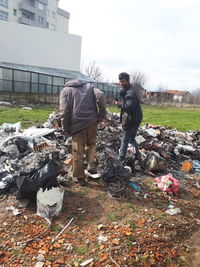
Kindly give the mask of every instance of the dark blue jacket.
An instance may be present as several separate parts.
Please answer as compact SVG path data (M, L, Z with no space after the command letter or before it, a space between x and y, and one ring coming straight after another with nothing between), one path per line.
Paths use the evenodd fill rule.
M141 123L143 115L140 103L140 101L134 88L132 85L128 85L130 86L124 91L121 91L120 95L121 97L122 102L121 109L121 113L120 117L122 124L123 129L126 130L130 129L133 127L139 127L139 126Z

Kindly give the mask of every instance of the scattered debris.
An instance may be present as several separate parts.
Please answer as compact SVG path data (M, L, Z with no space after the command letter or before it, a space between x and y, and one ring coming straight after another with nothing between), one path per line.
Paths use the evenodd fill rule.
M32 110L32 108L30 107L24 107L21 109L26 110Z
M0 101L0 105L11 105L11 103L6 101Z
M167 210L165 212L171 215L175 215L181 213L181 212L180 208L176 208L172 205L169 205Z
M133 182L129 182L129 185L135 190L139 192L141 192L141 190L139 186L138 186Z
M107 242L108 241L108 237L106 236L99 236L98 239L99 242Z
M56 234L56 237L51 240L52 243L55 242L56 239L64 232L74 219L73 217L62 230L62 232L61 230L57 236Z
M82 266L83 267L88 265L94 261L94 259L90 259L88 260L87 260L80 264L80 266Z
M11 207L7 207L5 208L7 212L8 211L11 210L12 211L14 216L15 216L22 213L23 212L21 212L16 208L13 206L9 206Z
M198 160L194 160L193 163L193 168L195 173L200 173L200 161Z

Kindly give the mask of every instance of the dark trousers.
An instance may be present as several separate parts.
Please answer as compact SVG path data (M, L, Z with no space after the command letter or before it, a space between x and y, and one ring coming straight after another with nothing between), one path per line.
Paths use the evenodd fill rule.
M137 154L139 154L139 148L137 143L135 139L137 132L139 126L135 126L130 129L126 130L123 131L121 143L119 154L120 158L125 158L126 156L128 145L129 143L135 147L136 153Z

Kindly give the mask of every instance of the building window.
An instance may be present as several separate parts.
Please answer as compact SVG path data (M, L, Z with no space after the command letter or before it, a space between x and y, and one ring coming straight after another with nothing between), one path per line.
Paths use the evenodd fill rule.
M0 6L7 8L8 8L8 0L0 0Z
M53 80L53 85L58 85L63 87L64 85L64 78L60 77L55 77L54 75Z
M8 12L7 12L0 10L0 20L4 20L8 21Z
M16 81L29 82L30 82L30 72L29 72L14 70L14 78Z
M38 9L40 10L44 10L44 5L42 3L38 3Z
M27 18L25 19L33 20L31 14L27 12L22 11L24 12L22 12L22 17Z
M22 71L14 70L14 91L17 92L30 92L30 72L26 72Z
M55 18L55 12L53 10L51 13L51 17L54 18Z
M47 16L49 16L49 10L47 8Z
M12 70L11 69L1 68L0 69L0 79L8 80L12 80Z
M17 16L17 10L15 9L13 9L13 15L16 16Z
M51 29L54 30L55 30L55 24L51 24Z
M47 22L46 25L47 28L49 28L49 22Z
M44 18L40 16L38 18L38 22L41 24L45 23L44 22Z

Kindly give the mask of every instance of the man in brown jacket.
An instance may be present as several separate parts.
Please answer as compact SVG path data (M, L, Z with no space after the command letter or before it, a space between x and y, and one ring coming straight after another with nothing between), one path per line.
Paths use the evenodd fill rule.
M95 160L97 127L98 122L105 121L106 119L106 102L102 92L98 89L88 83L78 80L72 80L66 83L60 94L60 108L62 119L62 124L65 136L72 136L73 169L73 177L77 178L80 185L86 185L85 179L84 164L84 154L86 154L87 164L87 170L91 173L96 173L96 164Z

